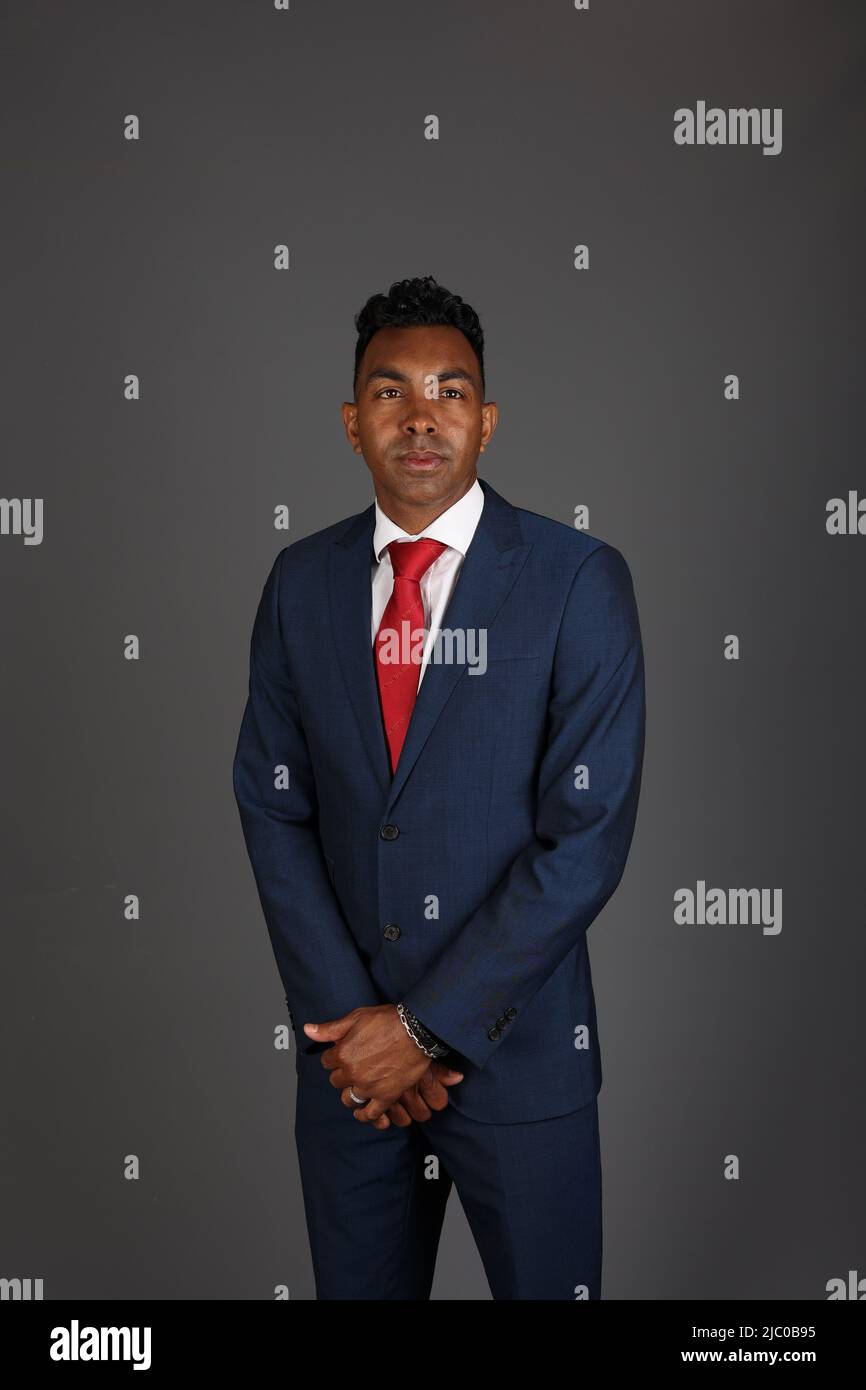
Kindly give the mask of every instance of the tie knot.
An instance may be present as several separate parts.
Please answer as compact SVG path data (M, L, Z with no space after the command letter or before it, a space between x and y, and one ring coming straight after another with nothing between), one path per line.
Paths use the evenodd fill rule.
M388 549L395 578L403 578L418 581L434 561L447 547L444 543L428 538L424 538L408 542L394 541L389 544Z

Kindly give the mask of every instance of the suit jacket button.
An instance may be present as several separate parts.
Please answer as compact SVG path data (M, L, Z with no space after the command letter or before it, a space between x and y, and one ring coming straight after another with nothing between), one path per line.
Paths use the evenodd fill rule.
M508 1020L504 1015L496 1020L496 1028L503 1029L507 1026Z
M400 927L394 923L390 923L385 926L383 933L384 937L390 941L395 941L400 937L401 931Z
M487 1035L491 1041L497 1041L501 1035L499 1030L496 1026L489 1028Z
M384 840L391 841L396 839L400 833L396 824L388 823L381 827L380 835Z
M505 1010L505 1017L509 1020L513 1020L517 1015L517 1011L515 1007L510 1007Z

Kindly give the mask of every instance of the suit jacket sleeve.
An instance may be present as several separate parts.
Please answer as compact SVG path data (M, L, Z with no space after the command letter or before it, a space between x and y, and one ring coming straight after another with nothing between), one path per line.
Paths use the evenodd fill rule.
M519 854L493 892L438 957L431 968L403 997L405 1005L431 1030L481 1069L519 1024L522 1011L586 931L615 890L623 872L634 829L642 771L645 717L644 665L638 615L630 572L623 555L615 548L602 542L581 564L572 581L564 609L554 656L546 742L539 769L534 839ZM575 787L577 765L588 768L588 787Z
M249 689L233 765L233 783L247 849L300 1051L321 1051L326 1045L307 1037L302 1024L336 1018L356 1007L383 1003L365 967L332 888L317 831L317 803L309 753L288 662L281 624L279 598L284 549L277 557L266 582L256 614L251 643ZM289 787L276 787L277 768L286 765Z

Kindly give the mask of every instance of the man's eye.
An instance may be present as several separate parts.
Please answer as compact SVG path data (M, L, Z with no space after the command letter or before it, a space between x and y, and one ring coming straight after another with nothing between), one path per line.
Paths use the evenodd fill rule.
M457 396L463 396L463 394L457 386L445 386L439 394L439 396L445 396L452 392ZM377 396L386 396L390 392L399 393L397 386L382 386L381 391L377 391Z

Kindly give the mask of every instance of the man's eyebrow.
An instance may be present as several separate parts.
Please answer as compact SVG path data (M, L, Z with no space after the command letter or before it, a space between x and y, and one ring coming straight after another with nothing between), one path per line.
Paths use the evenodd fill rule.
M381 366L373 369L368 375L364 384L368 386L376 379L381 379L405 382L409 380L408 376L395 367ZM474 376L465 369L451 368L434 375L440 383L447 380L460 380L474 386L476 384Z

